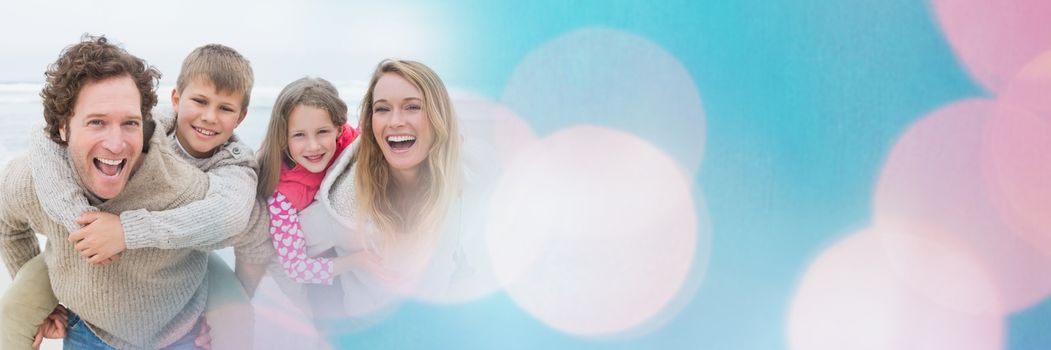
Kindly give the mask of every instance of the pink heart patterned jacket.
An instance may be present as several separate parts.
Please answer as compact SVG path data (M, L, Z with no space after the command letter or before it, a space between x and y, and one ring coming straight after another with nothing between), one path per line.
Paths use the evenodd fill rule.
M324 284L329 285L333 282L333 262L329 259L320 257L314 258L306 256L306 243L297 215L311 203L333 161L339 158L340 154L356 139L360 131L345 124L337 141L335 153L324 170L318 173L311 173L298 164L291 168L282 167L278 184L268 203L271 221L270 231L274 247L277 252L283 269L292 280L298 283Z

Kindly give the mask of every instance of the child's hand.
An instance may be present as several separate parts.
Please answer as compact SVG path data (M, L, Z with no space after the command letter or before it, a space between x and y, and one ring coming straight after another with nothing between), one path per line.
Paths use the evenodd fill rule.
M195 339L194 344L199 348L207 350L211 350L211 346L210 327L206 321L206 319L202 316L200 319L200 329L198 335Z
M53 339L58 339L66 337L66 329L68 322L68 315L66 310L62 305L58 305L47 317L42 325L39 327L32 344L32 348L39 348L41 345L44 338Z
M119 260L122 255L122 252L121 252L99 263L98 266L107 266Z
M105 265L110 258L126 250L124 231L119 216L104 212L87 212L76 218L75 222L85 226L71 234L68 239L71 242L75 243L75 248L91 263L97 265Z

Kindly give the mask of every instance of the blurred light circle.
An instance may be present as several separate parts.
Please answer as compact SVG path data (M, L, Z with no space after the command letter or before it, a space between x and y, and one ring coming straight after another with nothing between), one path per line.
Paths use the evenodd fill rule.
M790 306L787 327L789 349L798 350L883 349L1001 349L1003 342L1003 316L994 312L970 312L942 306L925 296L916 293L899 278L887 256L881 232L866 231L848 236L825 250L811 263L800 282ZM988 281L954 280L949 283L957 287L982 289ZM926 243L905 237L898 242L900 247ZM969 286L968 281L981 283Z
M634 34L607 28L586 28L567 33L535 49L527 55L515 69L506 86L501 100L519 115L529 121L541 136L567 127L590 124L604 126L631 133L647 140L675 159L691 179L699 168L704 151L705 137L705 116L700 95L690 73L677 58L656 44Z
M708 252L709 236L699 237L696 209L687 178L673 160L650 144L632 135L606 128L586 126L567 129L543 139L524 151L508 169L494 192L487 228L489 246L494 271L513 300L531 315L554 328L571 334L590 336L605 335L629 330L657 316L680 291L691 270L698 245Z
M965 67L978 82L991 92L1000 92L1023 65L1051 46L1051 2L1043 0L1020 0L998 1L974 0L934 0L932 4L934 12L948 41Z
M975 257L997 287L1003 307L1009 312L1024 309L1047 297L1051 291L1051 258L1042 254L1028 243L1014 235L997 213L989 198L982 168L981 153L983 130L995 106L994 102L986 100L967 100L949 105L933 112L912 125L897 142L884 164L875 193L874 212L876 226L893 228L882 232L920 236L933 241L953 240ZM910 264L909 260L897 262L906 269ZM896 260L902 256L892 255ZM956 306L969 309L967 305Z
M1013 232L1046 255L1051 256L1051 51L1034 60L1022 69L1000 97L992 117L986 127L983 149L983 170L987 177L990 196L996 208Z
M478 164L468 164L476 167L484 167L483 171L498 172L511 163L522 150L538 140L537 136L530 125L507 106L478 96L463 94L455 94L453 99L463 138L462 149L465 156L465 161L472 161Z

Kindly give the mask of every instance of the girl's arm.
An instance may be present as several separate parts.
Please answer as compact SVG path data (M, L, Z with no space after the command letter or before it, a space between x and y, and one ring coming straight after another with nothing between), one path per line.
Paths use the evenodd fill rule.
M275 192L268 202L271 224L270 229L273 246L276 251L283 269L288 276L297 283L318 284L330 285L335 275L334 264L331 259L323 258L309 258L306 253L306 244L298 218L298 211L284 195L279 192Z

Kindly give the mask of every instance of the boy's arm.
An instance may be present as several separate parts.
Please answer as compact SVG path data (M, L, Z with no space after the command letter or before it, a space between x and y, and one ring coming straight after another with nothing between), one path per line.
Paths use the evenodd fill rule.
M86 212L95 212L99 210L90 205L75 178L76 174L69 164L68 155L66 148L49 139L44 132L33 132L30 136L30 150L27 158L33 174L33 188L44 212L51 219L60 224L71 233L82 227L74 221L78 216Z
M208 172L210 187L204 198L173 209L152 212L144 209L131 210L122 212L119 217L108 213L88 213L77 219L76 223L86 225L73 233L70 238L77 242L76 247L81 252L95 252L89 259L92 263L103 264L125 249L149 247L164 249L180 249L184 248L206 250L238 232L243 231L248 220L251 205L254 201L255 174L252 161L239 164L228 164L219 166Z
M127 249L150 247L165 249L196 248L217 243L246 228L249 216L249 205L253 202L256 181L254 155L249 151L227 152L228 157L223 159L208 173L210 186L205 198L171 210L150 212L144 209L126 211L120 214L119 223L115 224L110 220L88 225L83 228L76 222L76 218L86 212L93 212L98 210L89 205L85 196L75 181L73 172L66 159L66 149L48 139L44 133L34 133L31 140L30 162L35 174L34 188L45 212L48 216L80 237L99 235L117 236L115 239L91 241L104 242L123 242ZM119 252L124 249L113 250L102 247L90 247L94 250ZM246 148L242 144L230 147Z
M207 172L209 179L209 190L204 198L173 209L152 212L141 209L122 212L120 216L125 235L125 241L128 249L151 247L165 249L178 249L182 248L205 249L246 230L255 201L256 179L254 156L249 152L241 152L240 156L220 161L218 166Z

